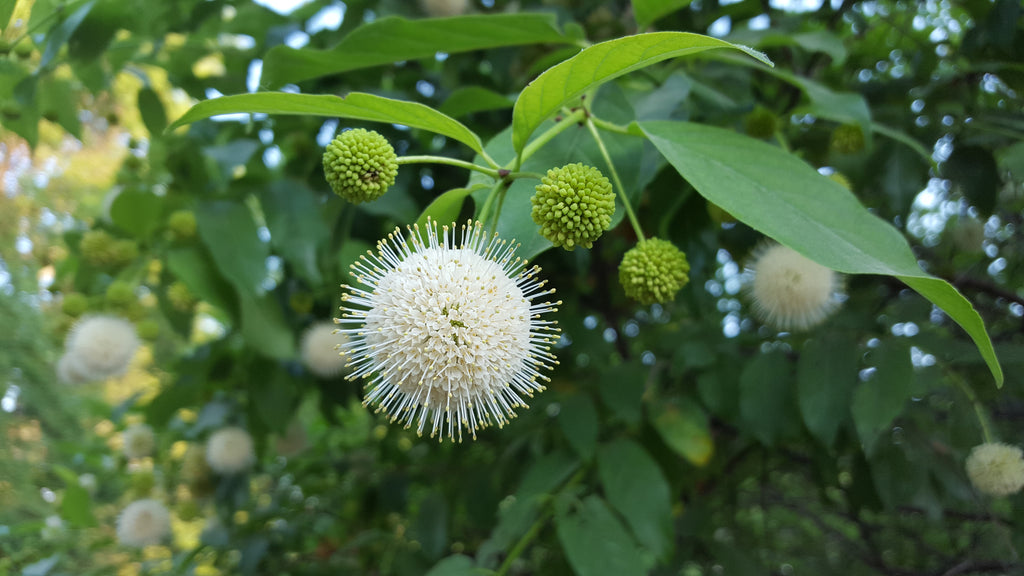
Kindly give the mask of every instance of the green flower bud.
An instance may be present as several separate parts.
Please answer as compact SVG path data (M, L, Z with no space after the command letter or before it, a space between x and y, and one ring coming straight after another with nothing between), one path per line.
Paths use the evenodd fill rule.
M136 497L144 497L149 495L155 486L156 482L154 474L149 471L140 471L131 475L131 487L133 492Z
M107 289L105 295L107 302L115 306L124 306L134 301L135 299L134 287L129 283L124 281L115 281L110 284Z
M193 212L186 210L179 210L172 213L168 220L168 227L174 240L189 240L195 236L197 228L197 223L196 218Z
M674 301L675 294L688 282L688 272L690 268L684 253L670 242L656 238L652 238L639 243L625 254L619 268L619 279L628 297L644 305Z
M198 503L194 500L187 500L179 503L176 508L175 511L178 517L183 521L188 522L200 518L202 514L202 510Z
M108 265L112 258L113 248L116 241L113 237L104 231L100 230L91 230L83 234L80 244L80 250L83 257L89 264L100 267Z
M323 156L323 165L326 179L335 193L352 203L358 203L376 200L385 193L388 188L394 184L398 168L397 157L392 147L384 137L377 132L360 129L352 129L341 133L328 145Z
M174 308L180 311L185 312L191 311L197 301L195 297L184 283L179 281L171 284L167 290L167 295L168 299Z
M158 322L151 319L147 319L137 323L136 327L136 331L140 338L149 341L155 340L159 334L160 330L160 326Z
M744 125L746 133L752 137L760 139L764 139L772 137L779 128L779 119L773 112L764 107L758 106L744 118Z
M139 251L138 244L133 240L122 239L115 242L113 246L113 260L112 265L116 267L123 266L132 262L139 256Z
M834 172L830 174L829 173L828 178L839 184L848 190L852 191L852 185L848 178L840 172Z
M64 296L62 303L62 311L66 314L76 318L88 310L88 299L84 294L78 293L71 293Z
M615 198L612 186L607 178L596 168L578 163L549 170L531 198L532 207L531 216L534 222L541 227L540 234L557 246L572 251L577 245L589 248L609 226L615 210Z
M838 126L833 132L831 139L831 146L834 151L843 154L853 154L862 151L865 145L865 140L863 132L859 125L851 124Z

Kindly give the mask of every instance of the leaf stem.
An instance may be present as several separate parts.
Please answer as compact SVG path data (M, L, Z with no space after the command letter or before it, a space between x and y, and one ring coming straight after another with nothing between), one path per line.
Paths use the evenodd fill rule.
M790 153L791 149L789 145L788 140L780 129L776 129L774 133L774 137L780 146L785 152Z
M440 156L426 155L414 155L398 157L397 161L399 165L423 163L443 164L477 171L488 175L495 179L499 178L499 170L496 168L489 168L477 165L473 163L457 159Z
M506 184L504 181L497 181L488 194L483 206L480 211L478 220L482 225L486 227L488 220L488 216L496 196Z
M598 118L595 116L591 115L590 120L600 129L620 134L638 136L638 134L630 131L629 127L614 123Z
M987 416L982 405L968 383L956 372L949 370L948 372L957 386L965 395L972 404L982 432L985 443L990 443L994 441L994 437L990 429Z
M639 242L644 242L646 238L631 205L613 162L592 118L587 117L586 124L597 144L602 156L607 164L617 191L623 204L629 219L637 236Z

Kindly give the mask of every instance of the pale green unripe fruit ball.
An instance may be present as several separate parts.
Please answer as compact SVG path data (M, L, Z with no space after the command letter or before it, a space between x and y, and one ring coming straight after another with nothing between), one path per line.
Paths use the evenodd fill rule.
M625 254L619 268L619 278L626 296L644 305L671 302L677 293L688 281L689 266L685 254L670 242L656 238L651 238L638 244Z
M375 200L382 196L395 181L398 169L397 157L393 148L383 136L376 132L362 129L352 129L341 133L328 145L323 156L323 165L326 179L335 193L348 201L356 204Z
M540 234L554 245L572 251L579 245L590 249L594 243L609 226L615 210L615 197L611 183L597 168L576 163L549 170L537 187L531 201L532 205L531 218L541 227Z
M864 134L860 126L852 124L838 126L832 134L831 143L833 150L842 154L853 154L862 151L865 145L865 139Z
M128 304L135 300L134 288L130 283L123 281L115 281L108 286L105 293L105 297L107 302L115 306L123 306Z
M758 106L749 114L744 119L744 127L747 134L755 138L764 139L772 137L779 128L779 119L773 112L764 107Z
M167 290L167 295L168 299L174 308L180 311L185 312L191 311L197 302L196 298L185 284L177 280L169 286Z
M76 318L88 310L88 299L84 294L78 293L71 293L64 296L62 303L62 311L66 314Z
M179 240L188 240L195 236L197 228L197 221L194 213L187 210L179 210L172 213L168 220L168 227L174 239Z

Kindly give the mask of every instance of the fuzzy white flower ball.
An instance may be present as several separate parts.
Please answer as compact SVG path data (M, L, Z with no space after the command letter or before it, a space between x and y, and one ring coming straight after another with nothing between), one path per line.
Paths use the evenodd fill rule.
M215 431L207 441L206 450L206 460L212 470L221 474L234 474L242 472L251 467L255 460L255 453L253 440L247 431L238 427L228 427Z
M346 361L339 351L341 346L346 340L345 336L338 331L332 322L320 322L312 325L306 330L302 338L301 347L301 357L304 365L315 375L321 378L334 378L344 371Z
M973 448L966 461L966 472L971 482L978 491L993 496L1005 496L1013 494L1024 488L1024 454L1020 448L1002 443L986 443Z
M128 427L122 434L122 450L125 456L130 459L144 458L152 454L155 446L155 437L152 428L144 424L138 424Z
M117 521L117 534L119 542L123 545L140 548L158 544L170 535L171 530L169 510L160 502L153 499L142 499L129 504L122 512Z
M469 7L469 0L420 0L421 7L430 17L448 17L460 15L466 12Z
M71 385L82 384L90 380L77 365L73 357L66 353L58 360L56 367L56 373L60 382Z
M88 380L101 380L122 375L127 369L139 345L139 340L133 324L127 320L107 315L84 316L72 329L65 342L65 356L69 357L73 367Z
M751 267L754 277L748 289L754 303L754 311L763 321L781 330L806 330L824 321L837 305L836 296L841 287L839 275L834 271L811 260L784 245L772 244L758 250L755 256L755 262Z
M523 397L545 389L538 381L550 379L541 373L558 362L548 349L558 336L554 321L541 319L545 313L554 311L557 303L542 300L554 291L543 289L545 282L537 280L538 267L529 267L513 253L518 246L484 233L481 223L462 225L460 234L446 225L440 233L436 223L429 222L424 236L418 228L411 229L408 241L397 230L378 244L378 254L365 256L352 266L354 278L366 288L349 287L343 298L343 316L339 321L350 341L342 346L354 369L348 378L367 377L365 404L375 404L394 421L401 418L407 429L416 420L418 435L429 427L431 438L436 434L461 441L464 427L476 438L476 430L495 423L500 427L516 414L513 409L526 406Z

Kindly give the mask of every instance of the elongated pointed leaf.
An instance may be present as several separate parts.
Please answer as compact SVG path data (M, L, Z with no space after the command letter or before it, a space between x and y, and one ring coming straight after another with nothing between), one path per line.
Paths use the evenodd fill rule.
M671 552L672 537L671 495L669 486L660 467L644 448L629 440L619 439L598 449L598 473L608 501L622 516L640 543L660 558L664 558Z
M483 148L480 138L471 130L459 122L425 105L413 102L391 99L365 93L353 92L344 97L276 92L264 92L220 97L204 101L195 105L170 126L170 130L195 121L223 114L248 113L324 116L400 124L441 134L463 143L479 153Z
M578 576L603 576L613 574L619 576L637 576L647 573L640 552L622 525L601 499L595 496L588 496L582 503L580 509L576 514L556 515L556 526L557 534L570 565Z
M1003 373L982 320L971 304L948 283L922 272L905 238L894 227L867 211L850 191L822 176L804 162L774 146L724 129L684 122L654 121L639 124L651 141L684 178L703 196L753 228L831 269L852 274L881 274L895 276L943 310L966 331L975 343L999 386L1003 383Z
M772 65L766 57L750 49L703 35L678 32L657 32L626 37L604 42L588 47L575 56L549 69L531 83L521 93L513 110L513 144L517 153L522 151L534 130L550 116L585 92L617 77L667 59L719 48L728 48L742 51L767 64Z
M573 43L572 39L562 35L557 29L553 14L521 14L473 15L434 19L408 20L397 17L383 18L355 29L333 48L328 50L298 49L278 45L269 51L264 61L262 82L272 87L338 73L401 61L432 57L439 52L451 54L498 47L548 43Z

